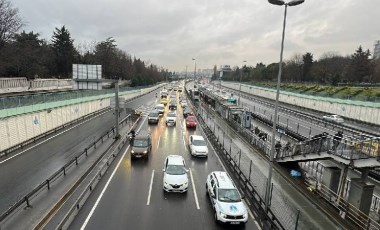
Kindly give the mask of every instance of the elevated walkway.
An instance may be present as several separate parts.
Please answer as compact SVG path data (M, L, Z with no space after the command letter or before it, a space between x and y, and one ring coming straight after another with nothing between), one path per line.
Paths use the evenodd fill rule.
M375 138L362 141L353 141L347 142L346 140L338 141L332 136L321 136L321 137L301 142L291 146L286 146L282 148L277 148L275 158L277 162L297 162L318 160L325 159L332 159L336 161L355 168L369 168L380 167L380 151L379 138Z

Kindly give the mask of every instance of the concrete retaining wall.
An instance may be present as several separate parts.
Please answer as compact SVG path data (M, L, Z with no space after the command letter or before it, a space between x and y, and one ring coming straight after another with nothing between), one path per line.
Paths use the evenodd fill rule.
M330 114L335 114L340 115L344 117L369 123L373 124L380 125L380 103L376 103L368 102L347 100L307 95L298 94L289 92L281 91L279 100L284 103L286 103L306 108L323 112ZM274 100L275 100L276 90L242 84L241 90L243 92ZM222 85L239 91L239 83L223 82L222 81Z
M55 105L47 106L42 106L38 110L12 116L8 116L0 119L0 151L7 149L50 130L76 119L86 115L110 106L110 97L107 97L73 104L60 104L56 101ZM129 92L125 92L120 96L125 98L127 100L131 98L145 94L160 87L162 85L158 85L153 87L137 90L133 90Z

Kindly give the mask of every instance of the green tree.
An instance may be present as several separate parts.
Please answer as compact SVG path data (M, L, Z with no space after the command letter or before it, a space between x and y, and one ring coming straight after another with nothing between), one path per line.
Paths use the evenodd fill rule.
M312 67L313 63L313 55L310 53L308 52L302 56L303 62L302 70L302 74L301 81L306 82L311 80L310 75L310 71Z
M373 72L374 71L373 66L369 58L371 54L369 50L365 51L364 52L361 46L359 46L359 47L356 51L351 57L351 62L349 66L348 79L353 82L357 82L370 81L370 77L372 76Z
M51 46L54 53L55 68L51 72L59 77L64 76L62 77L67 77L71 76L72 70L72 65L74 62L78 53L74 47L73 42L74 41L65 26L60 27L62 28L55 28L52 38L52 42Z
M117 76L117 74L114 67L115 67L117 60L117 47L115 39L111 37L110 37L103 41L101 42L96 45L95 50L95 58L98 64L101 64L104 77L107 78L112 78L116 77L121 78L121 76Z

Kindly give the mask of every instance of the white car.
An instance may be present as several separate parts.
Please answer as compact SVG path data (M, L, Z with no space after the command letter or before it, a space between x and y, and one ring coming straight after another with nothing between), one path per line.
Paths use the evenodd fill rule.
M187 192L189 180L188 179L188 169L186 169L186 166L185 161L183 157L178 155L169 155L165 160L163 172L164 172L163 181L163 190L167 192Z
M238 190L234 184L232 180L226 172L220 171L214 171L208 175L206 183L206 191L210 198L212 206L214 210L214 218L216 222L220 222L234 224L245 224L248 220L248 210L242 199Z
M155 107L155 111L156 109L158 111L160 115L164 115L163 114L165 110L165 105L161 104L157 104Z
M322 119L329 121L337 123L343 123L344 121L344 120L341 116L337 115L327 115L322 117L324 118Z
M181 103L181 105L183 108L187 106L187 101L186 100L182 100Z
M208 155L208 149L207 144L203 137L198 135L190 135L189 140L189 147L190 153L194 156L202 156L207 157Z
M176 124L176 114L173 110L171 113L170 111L167 115L166 120L166 124L167 126L171 125L175 126Z

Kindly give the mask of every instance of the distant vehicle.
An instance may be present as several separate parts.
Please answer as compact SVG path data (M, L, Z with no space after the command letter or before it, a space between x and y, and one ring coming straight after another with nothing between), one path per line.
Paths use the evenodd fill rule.
M172 110L176 110L177 108L177 101L173 99L173 100L170 101L169 105L169 109Z
M208 155L208 149L207 144L203 137L199 135L191 135L189 138L189 148L191 155L196 156L202 156L207 157Z
M186 99L181 101L181 105L183 108L187 107L187 100Z
M196 119L194 115L188 115L186 118L186 127L189 128L196 128L197 123Z
M176 113L173 111L169 112L168 112L166 120L166 124L167 126L171 125L175 126L176 124Z
M155 110L151 111L148 115L148 124L158 124L159 120L159 112L158 110Z
M183 114L184 118L185 118L190 115L194 115L194 114L190 108L186 107L183 111Z
M163 96L162 94L161 96L160 103L164 105L165 105L169 102L168 101L167 95Z
M200 94L198 90L197 89L193 89L192 91L191 89L191 97L193 101L199 101L200 98Z
M344 120L341 116L337 115L328 115L321 117L325 120L337 123L343 123L344 121Z
M150 152L152 148L152 142L150 133L146 132L140 132L134 139L131 151L131 158L137 158L148 157L148 155Z
M167 192L187 192L188 186L188 178L186 166L185 161L183 157L179 155L169 155L165 160L163 172L164 172L163 181L163 190Z
M212 206L214 210L214 216L215 222L219 222L233 224L243 224L247 223L248 219L248 210L243 202L239 192L232 180L226 172L220 171L215 171L210 173L207 177L206 186L206 192L209 196Z
M161 115L164 113L165 107L163 104L157 104L155 107L155 108L159 113Z

